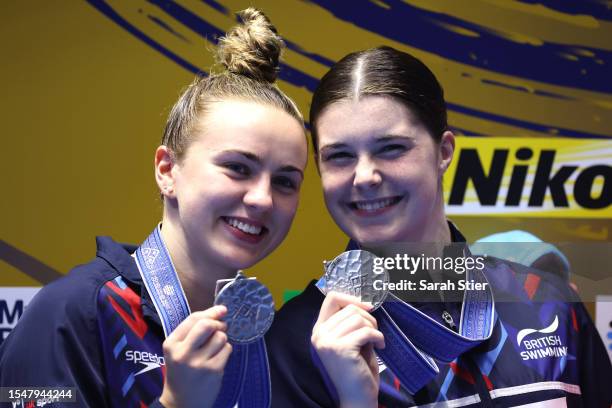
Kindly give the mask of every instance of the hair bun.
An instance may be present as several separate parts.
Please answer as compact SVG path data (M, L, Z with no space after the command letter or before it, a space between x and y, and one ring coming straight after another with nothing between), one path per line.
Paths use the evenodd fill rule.
M218 49L218 60L229 72L246 76L260 81L275 82L279 71L279 63L281 51L285 44L268 18L259 10L251 7L238 13L242 23L232 28L226 35L219 40Z

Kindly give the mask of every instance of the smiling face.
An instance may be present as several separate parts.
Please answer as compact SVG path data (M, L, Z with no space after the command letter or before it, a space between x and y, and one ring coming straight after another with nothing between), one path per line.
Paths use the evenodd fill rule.
M403 242L436 242L449 240L443 207L441 179L452 158L454 138L451 132L444 132L441 143L437 144L415 115L405 105L390 97L382 96L364 96L357 101L346 99L327 106L316 121L320 145L318 161L327 208L337 224L346 234L360 243Z
M230 100L211 104L195 131L194 138L181 160L172 166L168 179L157 178L164 193L164 180L172 187L166 191L164 229L169 222L176 238L186 249L188 256L206 263L206 267L219 267L223 269L243 269L251 266L274 250L282 241L288 232L298 205L299 191L307 158L307 148L303 129L296 119L279 109L252 102Z

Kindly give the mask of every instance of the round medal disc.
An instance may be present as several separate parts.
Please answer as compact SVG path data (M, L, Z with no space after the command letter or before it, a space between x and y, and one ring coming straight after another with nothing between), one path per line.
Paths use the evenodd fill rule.
M239 277L223 287L215 299L214 305L225 305L229 311L223 319L227 324L227 335L230 343L239 344L246 344L254 342L263 336L271 326L274 316L274 303L272 295L266 286L256 280L243 277Z
M351 295L360 299L360 301L371 303L373 307L371 311L375 310L381 306L387 295L386 285L389 281L389 276L386 270L382 267L380 271L375 271L374 266L374 260L376 256L370 252L362 250L352 250L344 252L338 256L326 266L325 277L325 294L334 291ZM375 281L380 281L380 286L386 289L375 289L374 284Z

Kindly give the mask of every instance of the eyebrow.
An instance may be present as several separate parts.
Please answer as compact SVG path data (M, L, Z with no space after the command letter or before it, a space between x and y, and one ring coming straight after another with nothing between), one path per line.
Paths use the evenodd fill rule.
M393 134L389 135L385 135L376 137L374 143L381 143L395 140L399 139L412 141L414 138L410 136L404 135L396 135ZM349 147L350 146L346 143L337 142L339 143L333 143L322 146L319 150L322 152L328 149L340 149Z
M260 165L262 161L260 157L250 152L238 150L225 150L219 153L224 154L237 154L242 156L248 160L252 161Z
M248 160L260 165L262 164L262 159L258 156L250 152L239 150L226 150L221 152L221 154L237 154L242 156ZM294 166L290 165L286 165L281 167L276 171L285 172L298 172L303 179L304 177L303 171L298 168Z
M289 165L287 165L282 167L277 171L284 172L296 172L300 175L303 180L304 176L304 175L302 171L296 167Z
M379 143L383 142L392 141L397 139L408 140L412 141L414 138L410 136L404 135L396 135L390 134L392 135L384 135L376 138L375 143Z
M320 150L321 152L325 150L332 149L339 149L348 147L348 144L344 143L331 143L333 144L328 144L321 147L320 146Z

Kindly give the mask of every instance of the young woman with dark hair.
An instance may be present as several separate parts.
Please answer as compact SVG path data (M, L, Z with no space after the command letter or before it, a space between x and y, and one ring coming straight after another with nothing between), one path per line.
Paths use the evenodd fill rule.
M376 311L355 297L331 291L324 296L325 281L311 282L303 293L287 303L279 312L266 340L270 351L274 407L334 407L483 406L514 406L537 403L541 406L570 406L609 407L612 400L610 388L605 385L612 373L607 353L584 307L566 283L559 278L495 259L487 259L481 278L491 289L482 295L466 289L458 299L445 299L446 293L434 293L431 300L416 302L385 301ZM445 215L442 179L452 160L455 148L455 137L449 129L443 90L432 72L417 58L387 46L349 54L334 65L323 77L313 96L310 118L312 138L326 205L337 225L350 237L349 249L430 243L443 246L466 240ZM539 287L528 295L523 286L529 275L537 276ZM469 332L471 327L483 334L475 336ZM475 320L469 311L479 311Z

